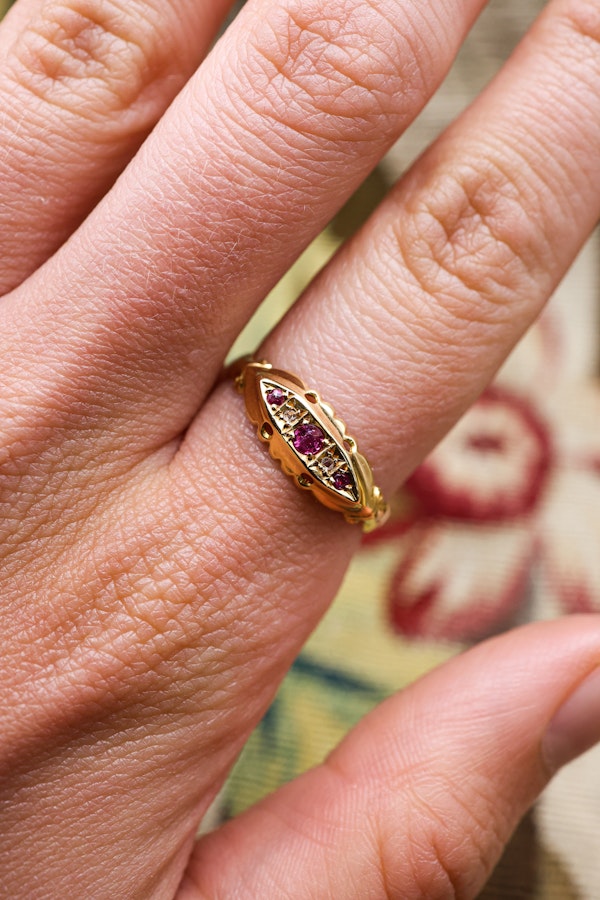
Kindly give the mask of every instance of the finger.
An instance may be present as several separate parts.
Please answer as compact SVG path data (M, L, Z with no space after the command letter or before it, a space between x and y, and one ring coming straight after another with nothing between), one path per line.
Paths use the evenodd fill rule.
M261 353L283 368L296 373L337 411L375 469L375 481L387 493L395 489L480 391L522 331L547 298L600 212L600 185L595 181L600 129L600 53L576 25L575 12L587 9L585 3L557 0L547 11L503 74L477 103L415 168L357 238L345 248L270 337ZM199 506L218 484L219 509L253 534L258 522L273 535L281 535L281 545L269 541L255 549L254 566L276 567L274 556L284 572L290 560L310 560L310 568L285 601L288 612L310 627L332 596L320 578L340 578L358 537L326 511L282 476L243 415L242 402L225 384L212 395L189 430L169 470L174 485L185 484L178 509L191 534ZM539 436L524 432L523 452L536 459ZM524 108L533 112L522 126ZM555 84L566 85L557 97ZM554 230L554 222L570 226Z
M200 840L177 898L287 896L291 898L372 898L475 897L482 888L512 831L556 769L600 740L600 625L597 618L581 618L536 624L485 643L436 670L369 714L331 755L325 763L287 785L242 816Z
M300 372L347 417L350 428L367 442L364 446L384 481L398 485L476 398L557 285L600 216L600 185L597 162L600 151L600 50L600 21L596 4L583 0L554 0L499 77L457 123L420 160L359 235L340 255L271 337L261 353L283 367ZM353 347L351 364L346 350Z
M315 0L308 4L289 0L253 0L245 8L173 106L109 196L61 252L4 307L3 337L7 350L16 340L32 371L51 351L54 385L59 380L66 403L73 401L64 390L65 372L80 368L79 385L90 397L98 388L105 400L95 409L106 429L112 426L127 450L158 445L182 431L214 381L227 350L246 318L311 237L318 232L426 101L445 73L482 0L454 0L447 4L390 0L375 5L356 0L342 6ZM83 387L82 357L97 387ZM17 380L22 387L23 366L19 363Z
M0 261L0 294L19 284L65 240L110 186L205 53L231 0L211 0L207 3L185 0L175 2L118 0L108 3L97 0L21 0L0 27L0 105L3 113L0 123Z

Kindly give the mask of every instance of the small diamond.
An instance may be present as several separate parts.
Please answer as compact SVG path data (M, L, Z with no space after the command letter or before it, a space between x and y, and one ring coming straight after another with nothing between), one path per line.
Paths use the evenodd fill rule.
M267 393L267 399L268 403L272 406L277 407L281 406L286 400L286 394L282 390L278 388L274 388Z
M325 440L324 432L317 426L312 424L301 424L294 430L293 445L300 453L307 456L311 456L317 453L323 448Z
M340 471L334 475L333 480L332 478L334 487L338 490L344 490L349 488L352 484L352 479L348 471Z
M281 412L281 416L285 422L290 423L294 421L298 416L298 410L296 406L292 405Z
M320 459L319 463L322 470L326 473L330 473L334 469L336 464L336 460L331 456L327 455Z

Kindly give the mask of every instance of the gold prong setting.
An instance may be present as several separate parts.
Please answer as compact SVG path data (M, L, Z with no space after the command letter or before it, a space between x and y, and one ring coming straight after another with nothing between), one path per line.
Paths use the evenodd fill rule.
M323 428L321 423L314 417L305 403L319 404L318 395L312 391L306 392L303 397L267 379L262 379L260 387L271 421L289 446L304 463L309 471L311 478L299 477L298 482L301 487L309 488L315 478L329 489L353 501L358 501L358 490L349 465L338 445ZM261 436L265 439L262 425ZM352 447L354 442L350 441Z
M277 368L265 360L244 357L232 364L228 369L239 393L243 394L248 416L255 426L260 439L267 444L271 455L300 488L311 491L317 500L329 508L339 511L349 524L360 524L365 533L381 526L389 516L389 508L374 480L373 472L367 460L359 451L355 439L346 433L345 423L335 415L334 409L296 375Z

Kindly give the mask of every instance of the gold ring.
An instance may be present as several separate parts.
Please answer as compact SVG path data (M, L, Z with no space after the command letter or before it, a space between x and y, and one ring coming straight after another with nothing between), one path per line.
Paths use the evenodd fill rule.
M354 524L360 523L366 533L383 524L389 514L389 509L373 479L373 473L366 459L358 452L356 441L346 433L344 422L336 417L333 408L322 401L316 391L308 388L300 378L288 372L275 368L268 362L245 358L232 366L237 390L244 395L248 417L256 425L259 438L269 445L270 455L280 462L283 471L294 479L298 486L313 493L322 504L343 514L347 522Z

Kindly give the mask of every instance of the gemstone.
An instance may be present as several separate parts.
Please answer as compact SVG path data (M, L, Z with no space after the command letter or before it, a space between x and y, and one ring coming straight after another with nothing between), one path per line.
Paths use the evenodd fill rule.
M324 433L318 426L311 424L301 424L294 430L293 445L295 449L304 455L309 456L316 454L322 449L325 441L325 437Z
M336 460L331 456L327 455L320 459L319 463L322 469L325 473L329 473L334 469L336 464Z
M290 423L298 418L299 411L296 405L292 405L282 411L281 415L285 422Z
M282 405L286 400L286 394L282 390L278 388L274 388L267 393L267 399L268 403L272 406L278 407Z
M334 475L333 479L332 479L334 487L338 490L344 490L348 488L352 485L352 479L348 471L340 471Z

